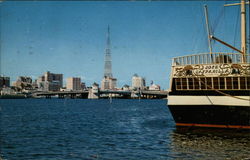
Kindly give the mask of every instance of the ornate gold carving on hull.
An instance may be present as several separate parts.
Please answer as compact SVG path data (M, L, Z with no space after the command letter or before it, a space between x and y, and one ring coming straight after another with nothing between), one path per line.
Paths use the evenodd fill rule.
M182 77L205 76L213 77L220 76L238 75L245 76L250 76L250 65L248 64L212 64L208 65L189 65L183 66L177 67L179 66L174 67L174 77Z

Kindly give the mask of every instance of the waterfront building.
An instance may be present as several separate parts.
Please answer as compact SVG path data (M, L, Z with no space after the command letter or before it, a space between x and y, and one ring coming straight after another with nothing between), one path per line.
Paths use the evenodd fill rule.
M45 81L44 76L39 76L38 79L35 80L36 84L37 82L37 86L39 89L39 84L44 81Z
M1 95L14 95L15 93L15 91L9 87L5 87L1 89L0 94Z
M17 89L22 89L20 90L25 89L32 89L33 88L32 79L31 77L23 76L19 76L17 80L18 81L13 82L13 86L19 88Z
M87 90L86 84L83 82L81 82L81 89L83 90Z
M144 89L146 85L145 78L141 77L136 74L134 74L132 78L132 89L139 89L144 90Z
M131 90L130 89L129 85L125 84L122 88L122 90L127 91Z
M60 91L64 92L65 91L69 91L65 88L67 87L64 87L60 88Z
M104 78L102 80L101 85L101 89L104 90L112 90L116 88L117 80L116 78L113 78L112 71L112 67L111 52L111 48L110 33L110 29L108 25L107 40L107 41L105 53L105 57L104 74Z
M36 90L43 91L44 90L44 86L43 88L44 84L44 76L39 76L41 77L37 77L39 78L35 80L36 84L35 87L38 89Z
M38 86L38 90L41 91L59 91L61 87L60 86L59 82L57 81L50 82L46 81L43 81L39 83Z
M6 87L10 87L10 77L6 77L0 76L0 89Z
M66 86L67 90L73 91L82 90L81 85L81 78L77 77L69 77L71 78L67 78L67 82Z
M151 84L151 86L149 86L149 90L154 91L160 91L160 86L155 84Z
M51 73L48 71L49 72L45 72L44 75L40 76L37 80L37 86L39 91L59 91L63 86L63 74L59 74Z
M44 80L50 82L58 82L60 87L63 87L63 74L59 74L51 73L48 71L46 72L45 72L44 76Z

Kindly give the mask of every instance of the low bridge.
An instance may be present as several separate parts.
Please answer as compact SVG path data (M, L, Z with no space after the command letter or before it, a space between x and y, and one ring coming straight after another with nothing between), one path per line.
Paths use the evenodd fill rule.
M67 96L71 98L76 98L78 97L83 98L87 98L89 93L89 91L51 91L49 92L38 92L33 95L36 96L43 96L47 98L51 98L53 96L58 96L58 98L65 98Z
M111 94L112 97L116 97L115 95L118 95L123 97L124 98L143 98L147 99L160 98L166 98L168 95L168 91L148 91L150 90L144 91L146 90L140 91L125 91L109 90L100 90L99 92L99 96L102 97L102 95L106 95L106 97ZM113 93L113 96L112 95Z
M85 91L57 91L41 92L37 92L32 95L35 97L39 96L43 96L46 98L50 98L53 96L58 96L58 98L63 98L67 97L74 98L85 98L85 99L89 97L89 94L95 94L96 96L96 98L107 98L111 96L113 97L122 98L149 98L147 99L156 98L166 98L168 94L168 91L130 91L112 90L98 90L97 92Z
M141 91L141 94L142 98L167 98L168 94L168 91L151 91L145 90L147 91Z

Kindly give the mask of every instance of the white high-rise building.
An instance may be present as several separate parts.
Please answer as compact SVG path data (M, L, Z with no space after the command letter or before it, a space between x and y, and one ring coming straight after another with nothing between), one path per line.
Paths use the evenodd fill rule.
M134 74L132 78L132 88L135 89L139 89L143 90L145 87L146 83L145 82L145 78L141 77L136 74Z
M81 90L82 89L81 86L81 78L77 77L69 77L71 78L67 78L67 82L66 86L67 90L78 91L76 90Z

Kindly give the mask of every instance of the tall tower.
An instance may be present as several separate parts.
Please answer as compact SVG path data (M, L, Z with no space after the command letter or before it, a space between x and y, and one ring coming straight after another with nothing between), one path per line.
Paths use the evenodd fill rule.
M110 34L110 29L108 25L107 37L107 41L105 53L105 60L104 73L104 77L108 77L112 78L113 77L112 74L112 66L111 53L111 49Z
M112 67L111 54L111 50L110 33L110 29L108 25L107 37L107 41L105 53L105 57L104 74L104 78L102 79L101 86L101 90L112 90L116 88L117 79L115 78L113 78L112 71Z

